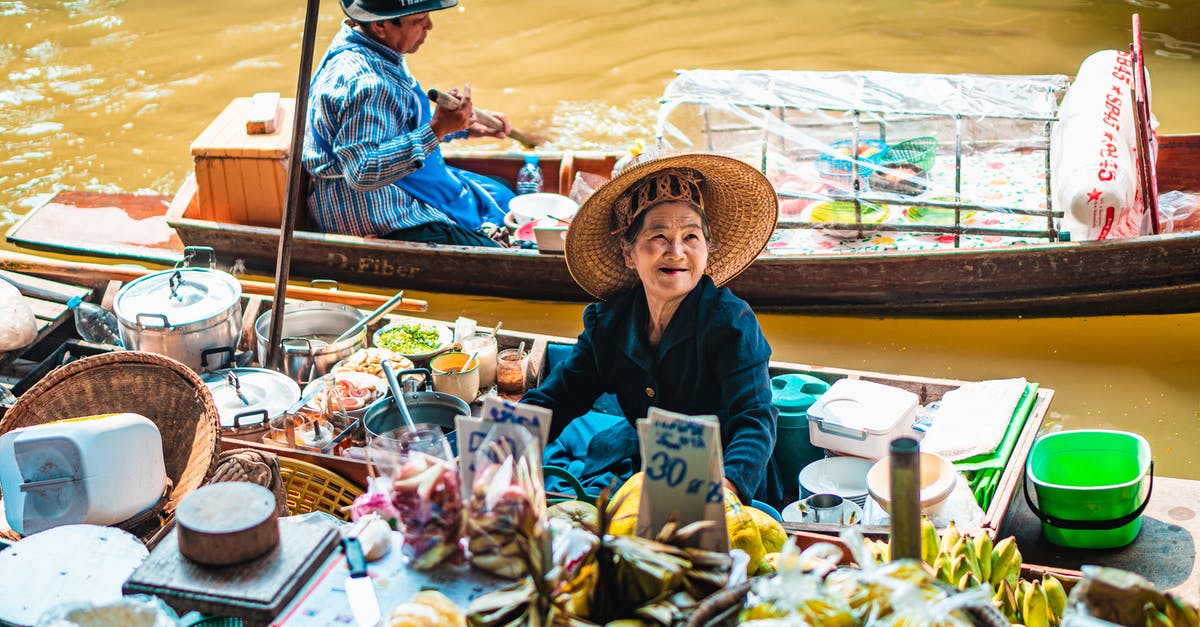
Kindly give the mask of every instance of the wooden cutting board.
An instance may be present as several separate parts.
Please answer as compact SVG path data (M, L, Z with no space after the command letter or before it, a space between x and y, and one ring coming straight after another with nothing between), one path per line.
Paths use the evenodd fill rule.
M281 519L279 525L280 543L263 557L245 563L228 566L206 566L189 560L179 552L177 534L174 529L159 544L122 587L125 594L145 593L158 596L179 613L197 611L207 614L240 618L248 625L267 624L287 604L337 546L338 535L335 529L320 522L304 522Z

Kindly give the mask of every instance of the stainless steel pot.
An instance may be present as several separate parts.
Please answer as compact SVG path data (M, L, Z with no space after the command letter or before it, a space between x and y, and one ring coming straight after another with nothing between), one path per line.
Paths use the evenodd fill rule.
M185 252L185 266L144 276L125 285L115 299L113 310L119 322L121 339L127 348L157 353L180 361L198 373L203 371L202 354L205 350L226 347L234 351L240 338L241 312L241 285L232 275L216 269L211 249L188 248ZM210 254L208 268L186 266L198 251Z
M406 405L415 423L428 423L440 426L455 450L456 444L453 434L455 427L455 417L461 415L471 416L471 409L469 405L455 396L433 391L406 391L404 395ZM363 419L363 425L369 439L398 428L405 427L404 419L390 396L375 401L368 409ZM428 369L399 372L398 377L413 372L422 372L428 375ZM425 381L429 382L429 377L425 376Z
M287 303L284 309L281 341L278 349L282 354L282 372L300 384L305 384L329 372L334 364L366 345L366 327L337 343L331 342L365 316L361 311L348 305L314 301L310 302ZM272 312L268 311L257 318L255 326L259 359L264 359L267 354Z
M297 383L282 373L266 369L233 367L206 372L200 376L211 392L219 414L222 436L243 438L267 432L271 419L282 415L300 398L300 389Z

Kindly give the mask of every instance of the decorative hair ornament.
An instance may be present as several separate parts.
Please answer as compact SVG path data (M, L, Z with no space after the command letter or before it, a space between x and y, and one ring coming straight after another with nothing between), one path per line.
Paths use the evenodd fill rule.
M685 202L693 205L703 212L704 206L699 184L704 180L700 173L692 169L672 168L653 173L635 184L613 206L613 220L618 226L609 233L614 236L621 236L627 231L639 214L650 208L663 203L677 201Z

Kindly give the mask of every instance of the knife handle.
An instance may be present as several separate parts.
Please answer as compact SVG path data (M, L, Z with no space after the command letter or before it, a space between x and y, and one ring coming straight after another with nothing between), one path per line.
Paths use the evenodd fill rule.
M346 537L341 540L346 556L347 565L350 572L350 577L355 578L365 577L368 576L366 562L358 537Z

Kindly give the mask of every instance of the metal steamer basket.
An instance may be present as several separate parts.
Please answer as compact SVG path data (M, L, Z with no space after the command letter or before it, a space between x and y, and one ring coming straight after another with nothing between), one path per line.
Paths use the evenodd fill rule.
M215 269L215 257L211 248L190 247L185 250L184 260L174 269L150 274L131 282L119 291L114 304L114 313L119 322L121 339L127 348L160 354L180 361L197 373L204 371L203 354L206 350L224 348L234 350L240 338L241 306L241 287L237 279L228 273ZM201 251L209 255L207 267L190 267L191 260Z

